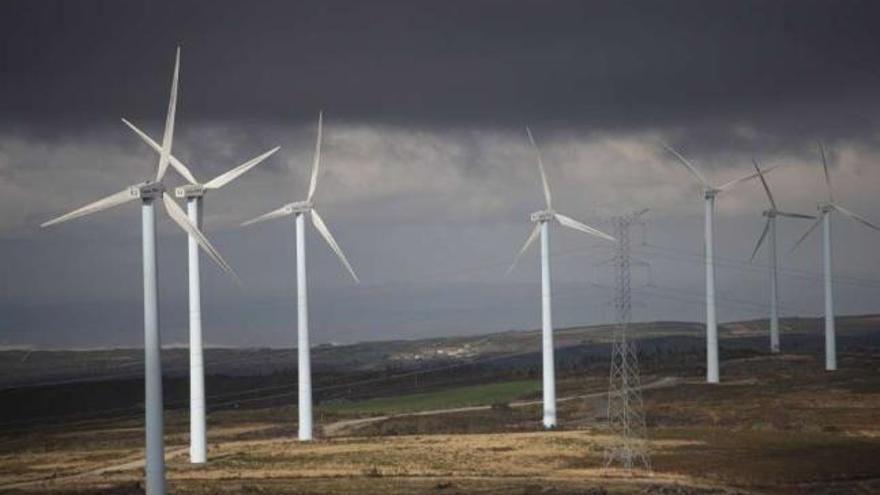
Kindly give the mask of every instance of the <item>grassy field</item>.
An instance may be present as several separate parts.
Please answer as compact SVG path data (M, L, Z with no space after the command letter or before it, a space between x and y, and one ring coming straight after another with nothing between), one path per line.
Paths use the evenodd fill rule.
M433 392L378 398L352 402L338 402L320 407L328 412L339 413L372 415L409 413L432 410L496 404L506 404L515 400L533 397L541 391L541 382L537 380L524 380L481 385L467 386Z
M558 403L560 429L548 433L540 427L540 405L486 408L439 414L426 411L505 403L539 396L538 380L513 381L325 405L316 410L316 425L326 432L331 425L347 424L306 445L295 440L295 410L289 407L219 411L209 415L209 464L195 467L187 463L187 418L185 412L167 412L168 478L173 494L239 493L404 494L412 493L553 494L639 494L658 495L758 494L861 495L880 491L880 356L870 350L849 350L840 353L840 372L824 372L821 355L793 354L725 359L720 386L704 384L701 371L694 364L643 377L644 384L677 375L669 386L644 391L654 474L623 477L603 469L603 452L612 439L605 430L605 372L587 376L571 375L559 380L559 397L579 397ZM0 435L0 493L141 494L143 433L139 419L30 431L27 435Z

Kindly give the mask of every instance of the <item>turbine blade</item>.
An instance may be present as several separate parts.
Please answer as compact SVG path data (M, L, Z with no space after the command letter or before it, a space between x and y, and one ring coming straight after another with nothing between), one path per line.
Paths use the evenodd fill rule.
M272 149L212 179L203 185L208 189L219 189L242 175L254 167L279 150L281 147L276 147Z
M133 195L128 188L124 190L101 199L41 224L40 227L45 227L63 222L94 213L114 207L125 203L137 199L137 196Z
M834 201L831 184L830 173L827 163L825 149L823 144L820 140L819 147L824 173L826 183L829 202L833 203Z
M313 224L331 248L354 279L357 284L361 283L343 252L335 240L324 222L315 209L311 209L311 215Z
M718 187L717 190L722 191L728 190L737 185L744 182L748 181L757 177L762 177L767 174L776 169L780 167L777 165L766 169L762 171L760 170L757 172L732 180Z
M832 204L832 207L841 213L858 222L872 229L880 231L880 227L869 221L865 218L859 215L836 204Z
M315 149L313 161L313 164L308 193L307 200L311 201L314 195L319 171L320 158L322 139L323 116L322 111L319 111L318 125Z
M571 218L558 213L554 213L556 218L563 226L589 234L614 242L616 242L615 238L594 228L588 226Z
M169 157L170 165L178 171L190 184L197 185L198 182L189 169L172 154L170 154ZM121 121L141 137L141 139L157 152L161 154L162 147L149 136L126 119L122 117Z
M799 239L792 247L789 251L789 253L792 253L807 237L818 225L822 223L822 217L820 216Z
M526 129L531 145L535 152L541 176L546 204L548 210L552 210L552 199L548 181L541 157L540 151L532 134L529 127L526 127Z
M706 189L711 187L704 177L702 175L693 165L674 149L669 145L663 141L660 141L660 144L669 152L681 162L687 169Z
M776 214L780 216L802 219L815 219L818 217L811 215L796 213L777 211Z
M203 234L195 225L191 223L187 215L167 192L163 192L162 198L167 212L174 222L178 224L183 230L196 240L203 250L228 274L233 277L237 283L241 283L237 275Z
M514 259L513 262L506 272L506 276L510 274L516 266L519 260L522 256L528 249L538 236L540 229L540 223L536 223L536 224L518 253Z
M161 181L167 169L172 147L175 121L176 107L178 88L180 57L180 47L178 47L176 53L172 84L168 107L161 151L160 152L160 159L156 179L157 182Z
M764 228L762 232L750 257L750 262L753 261L759 250L768 233L770 226L771 219L769 216L766 220Z
M246 226L281 217L293 214L293 211L289 204L282 207L242 223L241 226Z
M777 211L777 206L773 196L760 168L757 160L753 157L753 164L763 187L767 196L772 209Z

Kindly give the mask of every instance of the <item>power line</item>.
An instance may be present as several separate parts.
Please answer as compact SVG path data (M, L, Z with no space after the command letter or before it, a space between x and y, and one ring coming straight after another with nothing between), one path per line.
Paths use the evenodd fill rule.
M668 259L686 261L690 259L703 260L703 255L692 251L653 244L646 244L645 247L651 250L667 251L666 255L649 251L643 251L643 254L660 256ZM769 267L766 263L745 261L740 259L720 257L716 256L715 259L719 266L751 272L765 273ZM832 279L837 283L875 289L880 289L880 280L848 275L835 274ZM820 272L788 267L779 267L779 272L793 277L815 280L823 280L824 274Z

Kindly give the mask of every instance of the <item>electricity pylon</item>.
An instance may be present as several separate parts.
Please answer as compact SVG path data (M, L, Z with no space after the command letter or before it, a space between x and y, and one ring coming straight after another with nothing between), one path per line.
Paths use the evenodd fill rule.
M633 224L644 224L640 218L647 210L642 210L626 215L614 217L613 222L618 242L613 260L616 271L615 304L617 323L613 331L607 417L612 438L605 452L605 468L614 467L630 470L638 468L651 469L647 442L646 427L637 354L634 342L628 338L628 327L631 320L631 274L630 229Z

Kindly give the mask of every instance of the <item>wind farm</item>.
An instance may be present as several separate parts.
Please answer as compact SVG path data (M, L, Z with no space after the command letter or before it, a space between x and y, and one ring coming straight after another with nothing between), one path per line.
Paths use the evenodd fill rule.
M71 495L193 494L858 495L880 492L880 255L880 139L880 95L871 68L880 63L880 7L870 2L684 3L529 2L231 2L10 2L0 4L0 56L0 477L0 493ZM132 223L130 204L140 204L140 225Z

